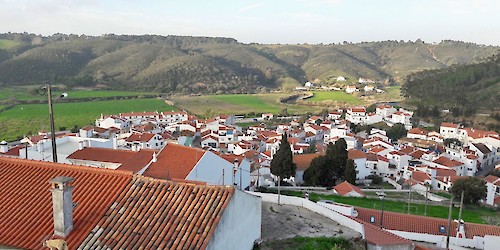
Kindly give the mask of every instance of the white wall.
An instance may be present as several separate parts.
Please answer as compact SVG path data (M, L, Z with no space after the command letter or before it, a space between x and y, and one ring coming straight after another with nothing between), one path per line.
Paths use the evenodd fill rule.
M484 249L489 250L498 249L498 246L500 246L500 237L498 236L494 236L486 235L484 238Z
M198 163L188 175L186 178L188 180L200 181L205 182L212 185L232 185L233 177L233 163L231 163L217 155L211 152L207 151L202 157ZM241 173L241 177L242 189L243 189L250 185L250 163L247 161L243 161L240 165L243 170L238 169L235 175L235 183L239 185L240 183L240 171ZM222 179L224 169L224 181Z
M224 211L221 219L217 225L214 233L206 249L212 249L216 250L220 249L229 250L252 249L255 241L261 237L261 216L262 210L261 206L262 200L260 197L236 190L231 199L228 205Z

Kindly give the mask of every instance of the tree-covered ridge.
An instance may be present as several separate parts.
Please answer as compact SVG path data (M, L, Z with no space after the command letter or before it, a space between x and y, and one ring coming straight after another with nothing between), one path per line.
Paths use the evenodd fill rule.
M425 70L417 73L413 73L408 76L401 90L404 95L419 106L423 111L427 107L437 107L449 109L453 112L472 113L476 110L481 109L499 109L498 104L500 93L500 54L489 58L480 63L465 65L454 65L447 68L432 70Z
M353 84L360 77L371 79L381 83L401 83L403 78L410 73L427 69L444 68L456 63L475 63L484 58L498 53L498 47L451 41L444 41L438 44L430 44L419 41L394 41L313 45L303 44L292 45L268 44L243 44L231 38L180 36L137 35L120 35L108 34L97 36L55 34L48 37L25 33L7 33L0 36L0 85L26 85L49 82L78 86L100 85L115 89L131 89L167 92L198 93L202 94L219 92L228 93L257 92L263 89L276 89L286 85L297 86L307 81L323 84ZM347 82L335 82L339 75L348 78Z

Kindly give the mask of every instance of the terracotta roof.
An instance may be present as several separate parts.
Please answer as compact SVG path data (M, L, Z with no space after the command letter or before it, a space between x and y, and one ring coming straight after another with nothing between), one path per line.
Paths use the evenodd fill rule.
M408 240L389 232L362 220L356 220L361 222L364 226L365 240L371 244L379 246L398 245L411 245L412 241Z
M349 109L353 112L357 112L362 113L366 112L366 109L363 107L357 107Z
M425 152L421 150L417 150L413 152L409 155L415 159L420 159Z
M372 153L368 153L366 154L367 156L367 160L370 161L378 161L378 159L377 154Z
M185 179L191 171L196 165L206 152L205 150L189 147L184 146L176 144L167 144L157 156L157 162L151 164L143 174L145 176L162 179L173 179L171 178Z
M122 165L121 165L116 169L120 170L131 171L135 173L139 172L139 171L152 161L153 155L156 151L147 149L141 149L141 150L137 152L133 155L124 161Z
M25 148L27 146L20 144L22 145L18 145L14 147L8 149L7 152L3 153L0 152L0 155L17 156L19 156L19 152L20 150Z
M490 183L495 184L499 183L497 184L500 185L500 177L498 177L493 175L489 175L483 179L484 181Z
M465 128L465 129L467 132L467 136L472 138L475 139L491 136L498 136L498 133L497 133L493 131L487 131L470 128Z
M448 167L456 167L462 165L463 165L463 163L458 161L447 158L447 157L442 156L432 162Z
M103 162L116 163L123 163L130 157L136 154L137 152L126 150L118 150L114 149L100 148L87 147L76 151L67 157L67 159L72 159L83 160Z
M74 208L73 221L74 229L66 238L69 248L74 250L90 231L121 191L128 185L131 178L131 173L127 172L45 162L8 158L1 157L0 162L0 201L0 245L5 245L30 249L43 249L42 240L51 238L54 231L53 224L52 197L51 197L49 180L58 176L65 176L74 177L73 201L78 205Z
M133 134L129 136L126 140L128 142L137 142L135 141L143 142L147 142L151 140L155 135L156 134L150 133L144 133L140 134L136 133L138 134Z
M412 174L412 179L421 183L423 183L427 180L431 180L431 177L426 173L418 171L413 171Z
M429 133L425 130L420 128L413 128L409 130L408 133L409 134L427 135Z
M441 122L441 127L456 128L460 127L459 126L458 124L450 123L443 122L442 124Z
M305 170L310 167L311 163L313 159L319 156L321 156L321 154L315 153L311 154L299 154L293 155L293 162L296 164L297 170Z
M101 219L80 246L81 248L100 249L134 249L140 247L147 249L205 249L215 231L225 209L228 205L234 192L233 188L215 186L197 185L139 177L134 177Z
M365 158L367 157L365 153L359 150L355 149L351 149L349 150L348 151L348 159L354 159L352 160L357 159Z
M430 167L432 169L436 170L436 176L455 176L457 175L455 170L453 169L434 168Z
M439 231L440 227L444 226L446 230L448 226L448 221L444 219L422 216L412 215L400 213L384 211L383 228L390 230L396 230L401 231L445 236L446 234ZM465 237L472 239L474 235L483 237L486 235L500 236L500 227L481 224L469 223L465 222ZM375 225L379 226L381 214L381 211L371 209L356 207L358 214L356 218L369 223L371 216L374 216L376 221ZM456 234L457 223L453 222L451 228L452 235Z
M346 181L343 182L339 184L332 188L340 195L343 196L349 193L350 192L354 191L362 195L362 196L366 196L365 195L361 190L359 187L355 186L350 183Z

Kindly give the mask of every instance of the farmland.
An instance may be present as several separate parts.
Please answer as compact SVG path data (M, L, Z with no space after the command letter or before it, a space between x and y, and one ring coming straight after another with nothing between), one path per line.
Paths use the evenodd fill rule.
M350 94L340 91L313 91L314 96L311 98L307 99L307 101L312 102L332 101L333 102L351 104L360 104L361 102L354 95Z
M223 113L230 114L247 114L252 112L257 113L272 113L277 114L286 108L288 113L293 114L303 114L309 112L317 113L320 109L316 107L310 107L297 104L285 104L280 102L280 98L286 97L287 94L240 94L236 95L218 95L196 96L187 96L173 97L172 99L179 108L186 110L197 115L206 116Z
M101 114L117 114L121 112L129 112L133 111L137 112L148 111L168 111L176 109L166 104L161 99L148 98L150 99L140 99L118 100L84 102L62 103L54 103L54 109L56 130L62 127L69 129L76 125L80 127L93 123ZM41 129L49 130L48 112L48 108L47 104L21 104L0 113L0 140L14 140L20 136L35 133Z
M147 92L118 91L87 90L56 90L52 92L54 97L58 96L64 92L69 92L67 99L96 98L113 97L125 97L132 96L151 95L155 95L155 93ZM0 100L10 100L8 99L25 101L32 100L45 100L47 97L43 91L40 91L41 95L36 92L35 89L41 90L41 86L31 86L20 88L10 87L0 88Z
M19 44L17 43L19 42L13 41L15 40L0 39L0 49L8 49L13 47Z

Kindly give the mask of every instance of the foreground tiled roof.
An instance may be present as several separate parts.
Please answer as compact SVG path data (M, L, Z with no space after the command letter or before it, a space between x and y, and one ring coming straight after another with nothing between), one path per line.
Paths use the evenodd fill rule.
M135 177L130 181L129 188L123 191L79 247L87 249L134 249L140 246L144 249L205 249L215 231L217 225L234 192L233 188L187 184L161 180L156 180L143 177Z
M444 226L447 231L448 225L448 221L444 219L422 216L412 215L400 213L384 211L383 228L392 230L437 235L441 235L445 236L447 234L439 231L439 228ZM478 224L465 222L465 237L472 239L474 235L483 237L486 235L500 236L500 227L481 224ZM357 219L370 223L370 217L375 216L375 223L372 225L380 226L381 211L372 209L371 209L357 207L355 208L358 213ZM452 235L456 234L457 227L457 223L453 222L451 228L451 233Z
M51 238L54 231L53 226L52 201L49 180L58 176L68 176L74 178L73 200L77 205L74 209L74 230L67 236L66 240L70 249L75 249L86 236L122 190L128 185L131 178L131 173L127 172L44 162L7 158L0 157L0 245L5 245L30 249L43 249L42 241Z
M173 179L171 178L185 179L191 171L196 165L206 152L205 150L189 147L184 146L176 144L167 144L157 156L157 162L151 164L143 174L145 176L161 179Z

